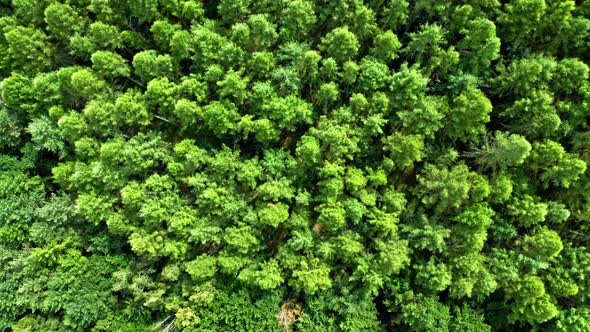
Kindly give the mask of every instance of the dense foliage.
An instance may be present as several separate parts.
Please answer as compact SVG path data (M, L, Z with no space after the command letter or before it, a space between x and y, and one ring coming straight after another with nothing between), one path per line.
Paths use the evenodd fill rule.
M216 331L590 331L590 131L590 1L556 0L126 0L0 0L0 331L145 331L149 330Z

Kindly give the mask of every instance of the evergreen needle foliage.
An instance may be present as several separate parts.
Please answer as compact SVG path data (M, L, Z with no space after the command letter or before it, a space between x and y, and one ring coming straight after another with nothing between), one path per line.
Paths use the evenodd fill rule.
M0 0L0 332L203 331L410 331L443 332L529 331L590 332L590 115L590 0Z

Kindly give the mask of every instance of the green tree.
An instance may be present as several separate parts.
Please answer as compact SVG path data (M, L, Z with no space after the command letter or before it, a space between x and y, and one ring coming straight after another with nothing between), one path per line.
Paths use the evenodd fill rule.
M452 207L458 207L465 202L468 196L470 185L468 181L468 175L469 171L466 165L459 165L455 166L450 169L442 169L430 164L424 167L423 174L418 175L418 179L419 185L416 189L417 194L419 194L423 203L427 206L433 206L438 213Z
M326 265L322 263L316 258L311 258L309 259L302 259L298 265L298 268L293 271L292 274L293 279L290 279L289 284L297 290L305 292L307 294L313 294L320 290L324 290L329 288L333 285L331 279L329 278L330 268Z
M497 60L500 56L500 40L496 35L496 27L493 22L485 18L478 18L469 22L465 28L460 31L465 36L457 45L457 50L460 55L460 66L464 71L476 74L487 71L492 61Z
M251 15L248 19L248 24L251 29L250 39L251 47L257 50L259 50L267 48L274 44L278 37L278 33L276 31L276 25L270 22L269 21L266 16L260 14Z
M171 77L175 69L174 63L169 55L158 55L156 51L152 50L146 50L134 55L132 63L134 69L134 73L140 78L142 82L147 83L154 78L165 77Z
M217 8L222 18L225 22L230 24L238 21L250 13L250 8L249 8L251 1L249 0L221 0Z
M13 73L12 75L3 79L1 83L2 97L3 102L8 112L14 113L16 115L20 118L24 118L26 112L34 112L36 108L36 92L29 77L18 73Z
M4 33L4 37L7 43L6 56L8 62L11 70L20 70L31 73L36 72L41 72L49 68L51 64L54 51L47 42L47 37L41 30L28 27L18 26Z
M492 328L484 321L485 317L482 313L468 306L468 305L464 303L462 307L454 307L453 314L454 318L451 322L449 327L451 332L468 331L474 331L491 332Z
M437 292L447 289L452 282L452 275L447 266L443 263L436 263L434 259L432 258L426 262L422 264L414 266L416 273L416 283L421 286L428 290L431 290Z
M470 88L463 92L453 100L450 106L452 110L447 116L451 123L446 129L446 135L452 139L466 142L479 141L486 133L486 129L485 125L490 121L490 115L492 112L492 105L490 101L483 92L474 88Z
M298 0L294 1L289 1L285 7L281 10L280 31L280 38L286 41L295 40L300 40L309 34L311 29L317 21L317 18L314 11L314 4L312 1L304 0Z
M523 247L526 253L533 256L545 259L549 259L554 257L559 254L563 247L562 242L559 236L555 231L546 228L542 228L530 236L525 236L523 243Z
M237 123L240 119L240 116L235 105L230 102L225 102L215 101L203 108L203 115L206 120L206 124L215 135L221 136L232 132L237 129Z
M370 52L376 58L386 63L396 59L398 56L397 52L401 47L402 45L395 34L391 31L385 31L384 33L377 35L374 39L374 45Z
M517 134L510 134L503 132L496 132L492 142L488 143L481 149L476 148L474 151L468 153L468 155L476 158L476 162L480 165L485 168L500 169L504 169L522 164L529 155L532 148L531 144L523 137Z
M360 73L356 82L356 87L362 92L377 91L384 88L389 79L389 68L383 63L370 58L362 58L359 68Z
M46 22L48 31L52 33L52 35L62 41L68 41L71 36L77 33L80 33L84 27L85 22L75 10L74 8L67 4L54 3L46 7L45 12L45 22Z
M442 303L440 303L435 297L429 297L418 294L414 296L410 296L406 303L402 304L402 316L403 322L413 330L418 331L449 331L448 325L451 319L450 314L449 307Z
M263 114L271 120L275 121L281 128L286 128L287 130L294 131L299 124L311 124L312 121L313 111L312 105L300 98L293 96L289 96L284 98L276 97L269 100L262 106Z
M113 52L107 51L98 51L93 53L91 57L91 61L93 65L93 70L106 78L123 77L130 77L130 70L129 66L124 58L117 54Z
M345 27L339 27L341 28L336 28L325 35L322 39L319 49L324 52L330 57L340 62L344 62L353 59L357 53L360 46L356 36Z
M545 186L552 185L568 188L574 182L586 171L586 163L582 160L578 159L574 154L567 153L560 144L550 140L542 142L536 142L533 147L530 158L529 166L533 171L538 172L540 179Z
M580 308L574 308L564 311L560 312L559 318L556 320L554 330L557 331L567 331L580 332L589 327L590 321L590 314L587 308L582 307Z
M512 312L509 318L518 321L525 321L531 323L539 323L547 321L558 315L558 311L553 301L545 291L545 287L541 279L536 276L527 275L510 287L508 296L515 301L512 307Z
M393 135L383 138L384 150L389 152L389 156L396 167L404 168L405 167L412 166L414 162L421 161L423 157L424 141L420 135L406 135L396 132Z

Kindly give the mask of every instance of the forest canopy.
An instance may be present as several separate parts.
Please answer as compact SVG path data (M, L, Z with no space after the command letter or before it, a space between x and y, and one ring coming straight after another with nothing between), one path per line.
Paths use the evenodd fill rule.
M0 0L0 331L151 331L395 331L440 332L531 331L590 332L590 1L551 0Z

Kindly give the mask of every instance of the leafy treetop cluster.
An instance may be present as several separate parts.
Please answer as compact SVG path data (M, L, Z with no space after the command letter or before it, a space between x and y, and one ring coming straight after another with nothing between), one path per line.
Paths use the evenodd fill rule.
M586 331L590 329L589 283L590 161L590 1L556 0L372 0L0 0L0 265L0 331L138 331L152 329L194 331Z

